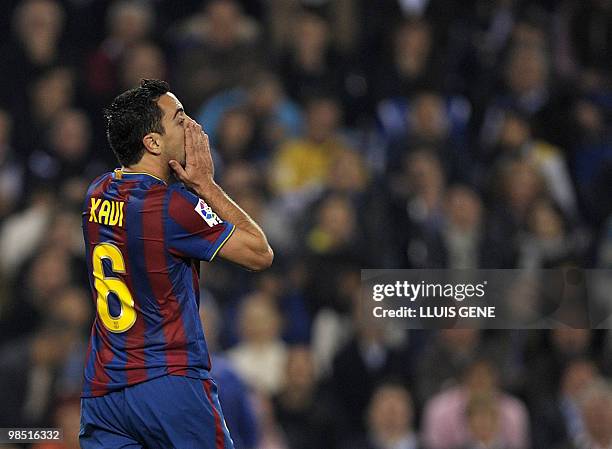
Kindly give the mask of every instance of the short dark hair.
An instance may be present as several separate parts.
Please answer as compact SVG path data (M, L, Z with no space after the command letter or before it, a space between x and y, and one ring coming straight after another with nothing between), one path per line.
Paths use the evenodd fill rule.
M108 108L104 109L104 116L106 120L106 131L108 141L120 164L128 166L139 162L145 152L142 140L146 134L153 132L164 134L165 131L161 122L163 113L157 102L160 97L169 91L169 85L164 81L152 79L142 79L140 86L129 90L116 97Z

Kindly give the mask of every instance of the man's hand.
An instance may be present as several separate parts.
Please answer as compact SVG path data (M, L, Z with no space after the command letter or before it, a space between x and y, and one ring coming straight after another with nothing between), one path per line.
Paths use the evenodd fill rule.
M192 119L186 118L184 126L185 136L185 148L186 156L184 169L176 160L170 160L169 165L174 171L178 179L194 190L197 190L213 182L214 172L214 166L210 150L208 135L203 132L201 125Z
M223 220L234 224L236 228L232 237L220 248L219 255L248 269L256 271L266 269L271 265L273 258L273 253L262 230L252 218L233 201L213 180L214 168L210 150L208 136L202 131L202 127L193 120L188 118L185 123L185 140L186 162L184 169L176 160L170 160L169 164L178 178L209 204Z

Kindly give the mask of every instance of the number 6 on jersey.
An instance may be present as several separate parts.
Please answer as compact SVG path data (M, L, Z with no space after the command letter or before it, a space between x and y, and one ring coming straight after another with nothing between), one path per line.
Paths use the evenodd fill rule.
M97 312L104 326L110 331L116 333L121 333L130 329L136 321L136 312L134 308L134 300L128 288L124 282L118 278L114 277L105 277L102 260L107 258L111 264L111 268L114 273L125 273L125 263L121 252L115 245L108 243L100 243L94 249L92 257L93 266L94 286L98 293L97 298ZM116 294L119 299L121 307L121 311L117 317L111 315L108 303L108 297L110 293Z

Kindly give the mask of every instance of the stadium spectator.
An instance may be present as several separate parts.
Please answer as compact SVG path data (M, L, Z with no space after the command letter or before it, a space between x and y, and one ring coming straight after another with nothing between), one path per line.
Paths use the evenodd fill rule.
M10 318L2 330L7 338L26 334L36 328L46 315L54 297L69 285L73 274L71 270L71 256L61 245L57 244L38 249L36 254L26 261L17 283L20 287L15 294L7 313ZM41 231L41 238L44 238L45 227Z
M600 199L606 188L607 169L612 159L612 144L610 124L606 118L610 109L604 100L607 89L600 87L582 99L577 100L573 111L575 132L572 151L573 156L569 161L576 184L576 188L582 200L588 218L595 223L602 223L608 216L610 209L608 205L602 203Z
M567 107L568 97L563 88L554 84L558 81L551 74L550 52L544 44L538 43L526 43L522 46L519 41L509 50L504 73L505 89L492 100L487 108L481 130L481 140L486 145L490 145L498 132L503 116L503 111L511 108L519 111L528 117L532 124L534 135L547 141L562 147L566 146L568 136L567 123L568 117L561 112Z
M307 104L307 100L318 94L338 95L343 91L343 62L339 53L334 50L330 36L329 25L323 17L311 12L304 12L296 17L289 42L287 43L278 65L285 87L290 97L302 104Z
M227 163L231 163L240 161L249 157L255 145L255 119L246 107L237 107L226 110L220 119L218 129L218 135L213 142L213 146L215 153L220 160L222 166Z
M73 70L67 66L54 66L41 73L39 77L33 80L28 87L28 97L21 107L26 107L27 111L21 112L27 119L15 124L15 144L22 154L21 159L26 163L28 157L37 149L44 146L45 139L57 114L73 105L76 96L75 75Z
M12 341L2 346L1 355L3 362L0 368L0 377L2 381L0 385L3 400L3 404L0 411L0 421L4 427L28 426L33 427L44 427L50 424L52 411L59 397L57 389L60 368L65 363L69 348L75 343L75 336L71 329L59 327L57 322L46 322L35 330L33 334Z
M483 225L483 204L476 191L466 186L458 185L449 188L446 193L445 208L446 219L441 232L444 243L445 260L445 266L449 268L474 269L481 265L482 255L484 250L482 237Z
M318 386L310 349L306 346L294 346L289 349L285 377L286 381L281 391L273 400L277 419L286 436L289 446L293 449L307 449L317 447L323 447L331 449L337 448L344 430L343 425L343 418L330 396Z
M466 409L467 420L469 429L469 442L463 447L466 449L504 449L512 446L504 442L501 433L501 428L499 416L499 404L493 397L486 395L480 396L476 395L471 397Z
M355 248L355 243L364 241L359 225L356 208L345 195L331 194L321 201L316 210L315 221L305 236L306 257L304 261L307 271L305 285L310 308L315 314L321 307L330 307L340 310L350 310L350 299L358 286L354 279L355 268L362 260L365 264L366 257Z
M416 370L417 375L414 393L416 402L423 405L427 399L439 393L444 389L460 382L460 376L481 351L482 347L482 340L481 331L474 329L443 329L429 340L421 356L421 362Z
M331 165L328 172L326 184L331 192L338 193L347 194L357 200L365 194L370 184L370 174L364 158L358 152L352 151L342 151Z
M197 113L198 121L207 124L207 129L213 145L219 143L217 139L221 131L219 128L227 113L236 109L248 112L253 122L253 148L243 155L249 159L260 159L268 157L270 152L280 143L287 139L297 137L302 131L303 124L300 108L286 96L277 76L270 72L262 71L251 76L249 82L241 86L220 92L205 103Z
M100 158L93 155L90 149L91 143L91 124L87 115L82 111L71 109L67 109L55 113L48 133L48 137L44 145L32 153L28 160L27 170L28 184L33 185L43 185L49 188L61 187L60 179L67 179L82 175L91 176L104 166Z
M414 418L414 409L410 393L401 384L390 381L383 381L374 391L366 413L367 431L365 435L360 438L353 438L350 444L345 448L366 449L391 449L395 448L410 449L419 449L424 447L420 444L418 434L413 426Z
M187 19L178 29L174 38L178 52L177 93L184 99L187 110L195 111L211 96L223 90L233 88L248 82L255 71L261 67L258 45L259 29L258 23L244 13L239 3L233 0L214 0L205 4L201 12Z
M496 175L494 192L495 204L491 205L486 225L485 238L485 244L488 249L484 256L483 266L489 268L509 268L517 266L519 246L521 232L525 229L531 208L540 198L545 197L544 182L538 171L531 165L524 161L509 161L500 166Z
M73 70L68 66L55 66L46 71L37 78L32 86L31 93L31 105L30 107L33 121L43 128L52 121L55 115L71 105L75 98L75 82Z
M163 79L167 78L168 71L166 65L166 59L165 55L159 47L152 42L142 41L133 45L124 51L121 59L118 77L119 90L126 90L138 86L141 79L145 78L150 79Z
M406 19L394 29L391 51L388 62L378 68L375 79L374 94L377 103L382 100L400 97L411 97L418 92L425 90L436 90L442 87L441 70L441 60L434 52L434 39L431 28L425 19L421 18Z
M385 134L392 140L390 150L389 148L391 169L400 152L416 146L432 146L435 150L443 151L447 140L450 129L449 116L442 96L433 90L419 90L409 97L402 97L385 101L379 108L378 114ZM396 138L397 142L392 141Z
M520 400L503 392L499 386L498 374L493 364L485 359L478 359L468 366L464 372L461 384L443 391L429 399L424 408L422 433L425 444L432 449L441 449L460 448L469 443L468 421L465 412L471 399L479 395L487 395L491 397L495 406L499 411L499 429L501 430L500 441L505 447L513 449L527 449L530 444L530 435L527 408Z
M28 84L45 70L56 65L66 63L68 58L65 45L61 45L62 34L64 30L65 12L61 4L54 0L30 0L20 2L14 10L12 28L14 34L7 45L3 48L2 56L3 64L1 69L2 77L8 83L7 88L2 94L7 96L6 100L12 100L15 107L19 107L18 101L25 103Z
M580 410L580 399L585 389L590 387L600 374L592 359L578 358L568 362L562 373L558 392L556 398L535 397L530 400L530 404L533 434L534 447L557 447L565 441L577 441L578 437L584 433L584 424Z
M354 331L354 323L351 316L351 309L354 305L355 297L360 294L359 280L354 270L347 266L338 277L337 284L341 287L339 292L334 292L334 300L323 306L313 316L311 332L311 344L315 369L319 378L328 379L332 377L333 362L337 354L352 338ZM302 265L293 270L302 278L306 277L306 267Z
M530 380L526 385L526 397L539 398L543 400L554 400L555 393L558 389L558 383L564 366L571 360L578 357L598 359L597 352L594 345L595 333L587 329L554 329L540 335L536 346L527 352L526 359L528 368L527 375ZM546 376L547 380L538 376Z
M583 433L577 437L575 441L569 444L560 446L560 449L597 449L610 447L612 444L612 389L607 381L602 379L598 379L584 391L580 397L580 410L584 425Z
M228 356L242 378L255 390L267 394L275 394L281 389L285 381L284 370L287 357L287 348L280 338L283 322L273 298L262 292L253 294L243 299L238 319L240 330L241 341L228 351Z
M404 156L401 172L389 180L389 189L392 196L391 215L392 228L396 234L394 240L399 245L395 248L398 266L406 268L433 267L442 268L444 264L440 232L444 217L443 204L446 186L446 175L441 165L440 158L432 151L422 149Z
M348 430L351 434L365 432L365 424L363 420L363 415L378 384L390 377L396 377L402 381L407 381L409 377L410 363L406 363L406 353L390 327L362 312L358 296L353 301L353 316L354 328L352 337L345 346L338 350L332 365L332 387L341 408L348 418Z
M419 149L425 148L434 153L439 157L451 182L473 182L474 173L470 169L470 157L466 148L467 127L471 114L471 107L465 98L458 96L445 96L435 91L422 90L409 97L400 97L383 101L379 107L377 116L381 123L384 135L388 138L387 157L387 170L395 172L405 155Z
M325 187L326 176L334 161L342 152L350 149L339 133L342 115L338 102L328 97L317 97L310 100L306 107L306 128L303 135L299 138L287 141L279 147L272 160L271 173L271 186L274 193L287 199L289 208L300 211L311 201L318 196Z
M549 268L561 266L562 264L572 260L578 248L576 238L571 238L567 229L568 227L560 211L548 201L542 200L535 203L528 216L526 233L521 240L519 258L517 265L522 268Z
M87 57L87 67L86 76L88 89L98 98L94 105L98 108L107 105L119 90L121 85L120 66L130 48L148 38L154 28L156 18L154 9L149 3L130 0L115 0L108 9L106 17L107 34L97 49Z
M501 126L494 155L497 160L524 160L531 164L539 171L545 182L550 196L568 219L576 220L578 217L576 193L571 180L562 151L558 148L546 142L533 137L529 120L526 116L506 110Z

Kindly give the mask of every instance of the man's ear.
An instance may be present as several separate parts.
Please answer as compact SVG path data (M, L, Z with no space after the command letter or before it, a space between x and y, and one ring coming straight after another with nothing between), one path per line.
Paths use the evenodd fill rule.
M155 132L146 134L143 138L143 145L146 150L147 151L152 154L157 155L161 154L161 143L160 134Z

